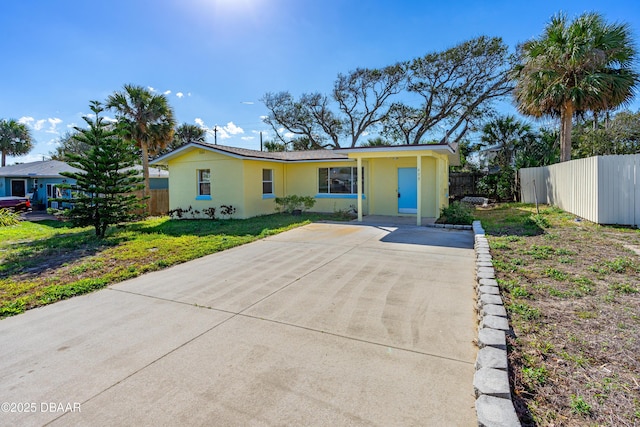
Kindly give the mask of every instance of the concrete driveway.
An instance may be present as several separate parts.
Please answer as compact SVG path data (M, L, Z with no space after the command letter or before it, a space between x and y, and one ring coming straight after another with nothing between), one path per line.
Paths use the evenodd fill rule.
M107 289L44 307L0 321L0 425L317 425L397 425L476 426L472 381L476 356L474 310L474 266L473 237L470 231L345 224L313 224L113 286Z

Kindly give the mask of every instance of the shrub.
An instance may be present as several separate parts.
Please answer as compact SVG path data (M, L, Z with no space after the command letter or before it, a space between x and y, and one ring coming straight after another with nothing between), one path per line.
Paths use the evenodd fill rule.
M438 223L455 224L468 225L472 224L474 218L473 215L473 208L468 204L456 201L452 203L447 207L442 207L440 217L437 221Z
M0 211L0 226L6 226L17 225L20 221L20 214L15 212L11 212L10 210L2 208Z
M316 201L313 197L309 196L303 196L292 195L284 197L275 197L276 209L279 212L284 212L291 213L295 210L307 210L311 208L315 205Z
M489 198L501 200L514 200L517 193L517 189L515 183L515 171L511 168L504 168L498 173L485 176L479 180L477 187L477 191L481 194Z

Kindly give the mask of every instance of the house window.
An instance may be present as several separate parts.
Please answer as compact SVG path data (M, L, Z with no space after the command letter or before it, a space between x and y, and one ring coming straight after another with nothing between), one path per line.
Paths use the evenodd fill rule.
M210 185L210 169L197 169L198 183L198 196L211 196Z
M271 169L263 169L262 172L262 194L265 195L273 194L273 170Z
M60 189L56 186L53 184L48 184L46 185L47 193L47 198L62 198L62 194L61 189Z
M333 168L319 168L319 180L318 193L323 194L357 194L357 181L358 175L356 167L335 167ZM363 183L363 193L364 191L364 181Z

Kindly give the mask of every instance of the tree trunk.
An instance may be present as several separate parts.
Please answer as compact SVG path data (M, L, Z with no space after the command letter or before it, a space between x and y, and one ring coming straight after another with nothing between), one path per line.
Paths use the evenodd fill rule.
M573 102L567 100L561 107L561 121L560 144L561 151L560 162L563 162L571 160L571 140L572 122L574 110Z
M144 183L143 197L145 198L149 196L150 194L149 168L149 162L148 147L147 143L141 143L142 157L142 167L143 171ZM148 215L149 212L149 205L147 200L144 201L146 207L145 210Z
M1 155L1 167L5 167L6 165L6 153L3 149Z

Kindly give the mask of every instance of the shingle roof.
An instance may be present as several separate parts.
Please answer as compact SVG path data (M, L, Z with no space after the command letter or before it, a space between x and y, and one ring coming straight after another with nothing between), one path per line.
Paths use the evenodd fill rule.
M54 160L47 160L45 161L40 161L0 167L0 176L7 177L34 177L62 178L59 172L79 172L79 169L73 167L65 162ZM150 167L149 172L150 178L166 178L170 175L168 171L161 169ZM141 170L143 166L137 165L133 168Z
M55 160L47 160L45 161L40 161L0 167L0 176L17 177L61 177L59 172L76 172L79 170L64 162Z
M348 154L352 152L379 151L394 151L399 150L403 151L443 149L453 151L453 148L446 144L412 145L401 145L378 147L360 147L352 148L299 151L274 152L260 151L250 149L220 145L215 145L203 142L194 142L177 149L156 159L153 163L161 163L164 159L189 147L201 147L247 159L259 159L289 162L304 161L345 160L349 158Z
M216 150L249 158L288 161L317 160L346 159L349 157L344 153L334 150L318 150L298 151L274 152L260 151L249 149L204 143L199 142L195 144L204 146Z

